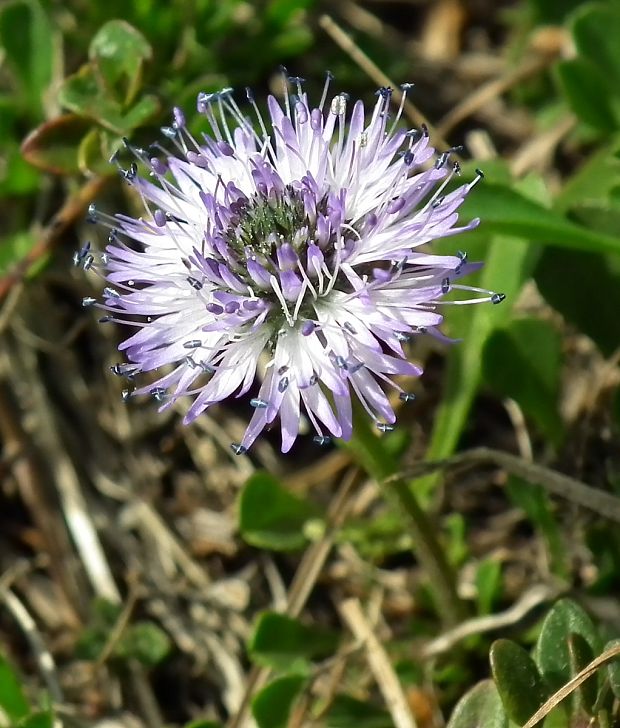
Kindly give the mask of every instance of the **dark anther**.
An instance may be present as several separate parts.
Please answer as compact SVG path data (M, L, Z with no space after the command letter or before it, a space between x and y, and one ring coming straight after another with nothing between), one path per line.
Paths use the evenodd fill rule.
M192 288L199 291L203 288L203 283L194 277L188 276L186 280L190 285Z
M499 304L506 299L506 295L502 293L493 293L491 297L491 303L495 305Z

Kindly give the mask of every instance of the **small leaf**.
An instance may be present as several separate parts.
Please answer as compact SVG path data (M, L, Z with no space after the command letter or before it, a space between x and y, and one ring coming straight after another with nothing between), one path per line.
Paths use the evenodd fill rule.
M8 717L11 721L15 722L27 715L29 711L29 707L22 689L19 677L4 657L0 655L0 708Z
M327 715L327 728L360 728L393 728L394 724L388 711L368 702L359 700L347 695L336 695Z
M569 647L569 639L572 633L581 635L592 650L594 654L599 654L601 647L600 640L591 619L581 607L569 599L562 599L555 604L547 615L542 625L541 630L534 652L534 659L543 677L553 690L557 690L573 677Z
M303 667L308 660L328 655L336 649L338 642L338 633L314 627L308 627L297 620L274 612L265 612L259 617L249 642L248 649L254 662L277 669L291 669L293 663Z
M92 40L89 49L89 56L101 74L110 91L114 90L121 79L125 78L126 86L121 100L123 104L130 103L139 88L143 62L152 58L152 48L142 33L125 21L116 19L107 22L97 33Z
M618 345L617 326L620 307L620 256L600 255L551 248L545 250L538 263L534 275L538 287L547 302L581 331L593 339L603 354L607 356L611 355ZM561 275L557 275L559 256L561 256Z
M558 446L561 440L563 428L557 405L561 362L561 336L549 322L531 318L513 320L505 327L494 332L486 342L483 357L483 378L498 395L514 399L528 416L534 420L544 434Z
M3 5L0 11L0 42L9 63L25 89L30 109L41 117L44 93L50 84L54 65L54 30L40 2L36 0L14 0Z
M79 115L88 117L98 122L116 134L122 135L124 130L120 105L106 94L100 85L91 65L85 65L74 74L66 78L60 88L58 94L59 101L67 109Z
M617 658L609 662L607 666L607 675L611 689L616 699L620 699L620 657ZM611 649L620 647L620 639L614 639L606 644L604 651L606 652Z
M579 52L595 65L610 81L611 88L620 88L620 45L618 41L620 34L620 9L612 3L605 5L601 3L586 3L580 12L575 15L572 25L572 30L575 43Z
M251 705L252 713L257 723L260 728L286 728L291 710L296 699L302 690L306 681L306 677L299 675L286 675L273 680L254 697Z
M128 131L130 131L144 124L153 118L160 111L160 105L159 101L155 96L149 95L145 95L133 106L125 113L122 120L123 128Z
M255 547L276 550L293 550L302 548L308 543L303 531L306 523L317 516L317 511L310 503L297 497L281 486L275 478L268 474L259 472L252 475L246 483L240 497L239 510L239 528L244 540Z
M42 712L32 713L27 717L18 722L15 728L54 728L55 722L54 715L49 711L44 711Z
M527 652L517 643L505 639L501 639L494 642L490 651L490 659L493 676L505 710L509 718L520 725L526 722L540 707L548 696L547 691L541 678L535 663Z
M608 77L586 58L579 57L558 63L556 70L559 83L564 94L571 108L580 119L596 129L603 131L612 131L620 127L620 107L614 103L613 89L610 85Z
M475 581L477 594L478 612L483 615L492 613L494 604L498 597L501 596L502 578L501 565L499 561L494 559L486 559L479 564L476 572Z
M31 132L22 144L21 150L24 157L29 163L41 170L55 174L69 174L76 173L79 169L76 149L84 136L91 128L91 124L84 118L73 114L67 114L44 123Z
M105 154L106 138L107 132L99 128L91 128L89 132L81 139L77 151L77 158L80 171L84 174L99 174L103 175L110 174L116 169L108 162L112 154Z
M34 236L30 231L24 230L15 233L1 240L0 247L0 275L8 271L17 263L29 253L36 243Z
M575 676L585 668L594 658L593 650L583 637L578 634L574 633L569 636L568 644L572 675ZM576 689L572 695L573 703L573 713L576 713L578 709L584 708L590 715L597 699L598 689L598 684L597 675L594 674L580 686Z
M154 667L164 660L171 650L171 641L167 634L155 623L146 621L140 621L129 626L114 652L114 657L129 659L134 658L147 667Z
M508 728L508 719L495 684L490 680L486 680L479 683L466 693L456 705L446 728Z

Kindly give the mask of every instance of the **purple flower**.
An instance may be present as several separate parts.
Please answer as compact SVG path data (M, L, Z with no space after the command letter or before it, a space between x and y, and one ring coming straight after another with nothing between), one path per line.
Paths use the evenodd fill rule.
M446 193L446 185L460 169L449 161L449 151L436 156L426 129L406 131L398 126L403 103L391 123L388 118L391 90L382 88L369 118L361 101L351 104L343 93L326 104L329 76L320 104L312 109L297 78L297 96L287 96L284 109L272 96L268 99L269 119L264 121L249 91L248 100L258 124L246 118L228 90L198 96L198 110L206 116L212 131L199 143L187 132L182 112L175 110L173 126L161 130L176 148L174 155L157 146L148 151L130 148L150 172L147 178L139 176L135 163L121 174L140 194L146 211L143 217L103 216L91 209L92 216L112 228L102 267L107 282L101 307L109 313L103 318L135 326L138 330L120 345L128 360L112 370L131 379L141 372L157 372L157 380L130 393L151 394L166 407L188 394L194 398L183 420L188 424L214 404L255 389L249 404L255 409L241 442L231 445L236 454L245 452L264 429L279 417L283 452L289 451L298 435L302 413L310 420L320 444L333 437L351 438L353 394L382 431L391 430L396 416L383 387L395 387L404 402L414 398L391 380L393 375L420 376L421 368L407 360L401 345L420 332L441 336L437 329L443 318L437 310L445 294L454 289L473 291L477 297L450 303L498 302L504 297L455 283L475 266L466 263L464 255L435 255L422 248L426 243L476 227L477 219L459 227L457 209L481 176ZM93 267L93 255L87 251L77 254L78 262Z

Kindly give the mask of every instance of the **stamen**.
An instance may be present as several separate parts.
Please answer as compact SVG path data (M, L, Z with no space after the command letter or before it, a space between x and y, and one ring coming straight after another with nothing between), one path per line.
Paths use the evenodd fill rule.
M284 297L281 289L275 276L271 275L269 280L272 287L279 301L288 324L292 327L294 325L294 321L290 314L287 303Z
M329 87L332 80L334 80L334 75L329 71L326 72L326 77L320 102L318 107L322 112L327 96Z

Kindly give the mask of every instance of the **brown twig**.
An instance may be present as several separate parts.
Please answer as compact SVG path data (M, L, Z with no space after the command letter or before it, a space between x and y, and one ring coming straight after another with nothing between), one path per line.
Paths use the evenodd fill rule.
M600 489L592 487L574 478L507 453L489 448L481 447L465 451L443 461L424 462L404 473L395 474L391 479L399 479L404 476L415 478L441 470L463 466L470 466L484 464L492 464L531 483L539 484L550 493L568 500L610 520L620 523L620 498Z
M393 82L360 48L340 27L329 15L322 15L318 23L341 49L350 56L353 61L376 83L381 86L390 86L393 90L393 98L398 104L401 100L403 95L398 85ZM447 149L450 145L446 141L443 134L437 130L411 101L407 99L404 105L404 112L415 125L419 127L425 124L428 129L435 146L442 146Z
M440 136L448 136L457 125L465 119L474 114L491 101L522 81L537 74L550 65L556 56L542 54L527 60L515 69L510 70L501 76L488 82L477 89L449 111L438 123L437 132Z

